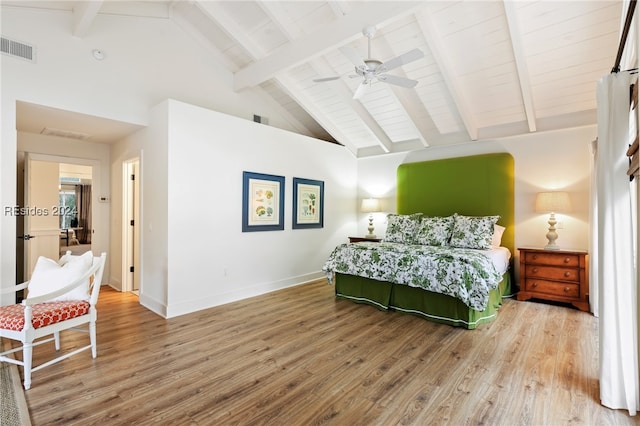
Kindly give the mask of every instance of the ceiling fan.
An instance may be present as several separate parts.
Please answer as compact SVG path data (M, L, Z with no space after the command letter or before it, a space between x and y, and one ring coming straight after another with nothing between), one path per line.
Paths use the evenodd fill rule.
M363 29L363 34L368 40L368 59L363 59L349 46L344 46L340 48L341 52L354 64L356 75L349 75L350 78L362 77L363 79L356 91L353 98L358 99L363 95L374 80L391 84L407 88L412 88L416 86L418 81L402 77L386 74L387 72L403 65L421 58L425 55L420 49L415 49L384 62L371 58L371 40L375 34L376 28L372 26L368 26ZM339 79L340 75L322 78L314 79L313 82L325 82Z

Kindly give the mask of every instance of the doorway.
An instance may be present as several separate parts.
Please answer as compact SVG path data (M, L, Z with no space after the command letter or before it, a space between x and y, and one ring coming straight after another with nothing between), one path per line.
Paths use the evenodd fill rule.
M140 216L140 181L139 177L140 163L139 158L134 158L123 162L123 198L122 202L123 226L123 245L122 249L123 259L123 291L127 292L131 292L139 296L140 292Z
M23 152L17 151L17 177L16 206L18 214L16 214L16 280L18 284L29 279L37 258L41 256L57 259L61 253L71 249L73 254L80 254L91 249L91 243L93 232L94 203L91 188L95 181L96 162L84 159Z

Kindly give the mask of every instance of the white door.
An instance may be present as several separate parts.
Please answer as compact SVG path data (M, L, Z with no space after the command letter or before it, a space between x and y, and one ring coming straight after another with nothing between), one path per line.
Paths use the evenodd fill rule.
M140 212L140 198L139 159L134 159L123 163L124 178L123 197L123 220L125 224L123 235L123 291L140 291L140 269L139 265L140 253L140 234L139 230Z
M25 250L24 279L28 280L39 256L43 256L53 259L59 258L60 231L59 224L59 164L55 162L40 161L31 159L29 154L25 154L25 204L21 208L20 214L24 217L24 244Z
M133 231L133 263L134 269L132 287L135 292L140 290L139 280L140 274L139 260L140 258L140 191L139 166L139 162L135 161L133 164L134 177L133 182Z

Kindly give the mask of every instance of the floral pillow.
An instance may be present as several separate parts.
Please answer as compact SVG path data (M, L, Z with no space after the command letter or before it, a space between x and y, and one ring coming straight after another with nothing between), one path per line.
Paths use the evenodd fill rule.
M417 244L436 246L445 246L449 244L453 228L454 220L454 216L450 216L446 217L423 217L418 226L416 234L416 240Z
M474 217L470 216L454 215L454 223L450 245L455 247L477 249L487 249L491 248L494 231L494 225L501 216L484 216Z
M415 244L415 236L416 230L419 224L419 220L422 215L420 212L415 214L408 215L388 214L387 217L387 228L384 240L386 242L393 242L411 244Z

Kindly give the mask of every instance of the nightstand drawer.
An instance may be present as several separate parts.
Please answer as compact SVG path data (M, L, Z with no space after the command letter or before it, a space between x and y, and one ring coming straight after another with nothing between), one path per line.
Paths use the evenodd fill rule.
M525 270L525 276L528 277L544 278L550 280L570 281L579 282L580 278L578 269L573 269L550 266L530 265L526 265Z
M575 254L555 253L526 252L525 255L525 262L528 264L540 264L558 266L578 267L580 263L579 256Z
M525 282L525 290L538 293L544 293L557 296L576 298L579 297L579 284L564 283L528 278Z

